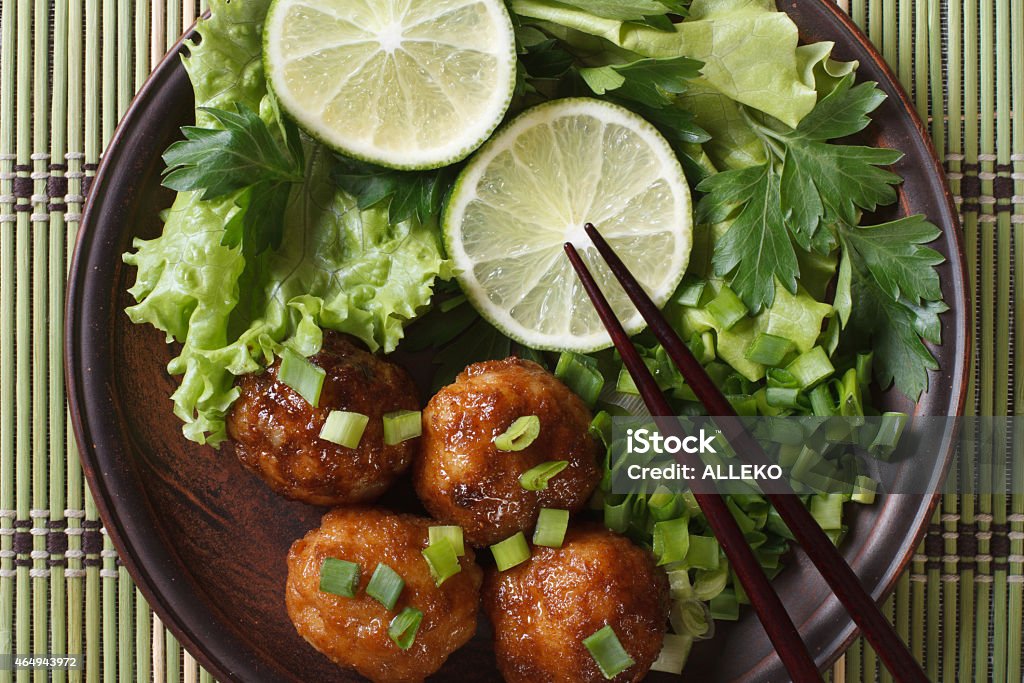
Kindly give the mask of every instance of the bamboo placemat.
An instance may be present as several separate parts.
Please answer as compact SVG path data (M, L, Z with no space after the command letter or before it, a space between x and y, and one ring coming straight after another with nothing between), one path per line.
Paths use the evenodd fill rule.
M67 421L62 369L62 315L65 275L83 204L105 143L146 75L202 9L202 3L161 0L0 0L0 653L84 653L84 669L51 674L54 681L210 681L152 613L117 558L84 484ZM1024 0L839 0L893 65L927 123L943 159L961 211L975 310L976 339L969 411L982 415L1024 415L1024 378L1015 373L1015 343L1024 333L1015 275L1024 269ZM1021 681L1024 586L1024 496L961 495L945 497L922 545L885 608L934 681ZM832 671L833 681L889 680L869 646L857 641ZM1015 459L1012 490L1024 490L1024 458ZM20 671L17 681L48 681L49 673ZM10 671L0 671L0 682L12 679Z

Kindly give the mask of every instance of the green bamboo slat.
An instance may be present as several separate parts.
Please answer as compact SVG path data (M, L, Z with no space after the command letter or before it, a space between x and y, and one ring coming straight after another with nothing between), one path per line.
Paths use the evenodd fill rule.
M14 6L8 4L0 19L0 508L4 513L0 520L0 653L14 653L14 601L13 524L12 512L15 506L14 373L14 331L15 233L13 187L15 140L14 74L16 17Z
M31 391L32 509L30 513L33 532L42 530L42 534L33 533L32 589L32 653L49 652L49 618L45 526L48 488L47 455L47 362L42 348L46 336L47 318L47 293L48 239L40 221L48 220L46 182L48 162L45 154L33 153L33 193L29 223L32 239L32 287L31 292L32 322L30 343L32 351ZM49 149L48 103L49 83L49 3L45 0L36 0L34 8L33 49L33 150ZM48 674L44 669L34 670L32 677L36 683L45 683Z
M1022 680L1021 652L1024 647L1020 628L1014 627L1024 622L1024 561L1010 563L1015 581L1010 586L1010 601L1007 622L1010 631L1007 647L1007 676L1009 680ZM1024 79L1017 70L1012 85L1012 111L1017 112L1012 125L1012 152L1017 158L1010 166L1018 176L1014 186L1017 197L1024 197L1024 115ZM1012 217L1021 221L1014 229L1014 244L1015 254L1014 269L1017 299L1015 309L1015 341L1018 352L1024 342L1024 298L1021 294L1021 280L1024 276L1024 202L1018 201ZM1012 491L1019 493L1013 497L1011 512L1018 521L1011 523L1010 529L1018 537L1011 541L1011 554L1024 558L1024 496L1018 494L1024 490L1024 457L1014 459ZM1011 2L1011 34L1016 37L1010 51L1013 64L1024 64L1024 2ZM1024 374L1016 367L1015 376L1014 415L1024 415ZM1015 444L1024 443L1024 429L1017 429Z
M62 368L62 326L51 324L48 328L48 364L51 369L48 388L47 427L49 439L49 490L48 495L49 519L57 529L64 519L65 477L64 389ZM66 153L66 129L62 123L68 119L67 100L67 60L65 56L68 34L68 9L66 0L58 0L54 5L52 81L50 120L53 128L49 147L54 177L64 176L57 165L61 163ZM54 209L50 211L49 227L48 306L52 318L57 318L63 306L64 282L65 225L64 212ZM67 589L63 567L57 564L50 571L51 652L65 654L69 653L67 637ZM53 671L53 683L64 683L67 679L67 671Z
M15 351L16 471L15 476L17 517L20 521L30 519L31 487L31 450L30 343L31 321L29 288L25 286L30 280L31 227L28 212L18 212L16 223L16 271L15 334ZM16 134L17 140L16 162L22 169L31 165L31 45L32 3L28 0L19 0L17 10L18 33ZM31 652L31 589L29 566L18 566L16 570L15 605L15 652ZM23 683L31 679L28 671L19 671L17 677L18 683ZM18 177L29 177L27 173L19 170Z

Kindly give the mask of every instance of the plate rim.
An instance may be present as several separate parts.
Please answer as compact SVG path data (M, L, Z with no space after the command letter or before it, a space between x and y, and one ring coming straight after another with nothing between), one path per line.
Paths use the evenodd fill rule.
M70 419L81 465L102 522L126 569L154 612L165 626L198 662L219 680L239 680L237 676L181 621L182 612L167 599L135 552L135 545L114 513L116 494L108 488L90 437L89 425L83 410L83 386L89 381L83 376L82 349L75 342L84 327L78 319L80 306L76 305L87 278L81 267L87 244L96 236L94 210L103 203L97 199L106 179L117 164L119 155L104 153L91 185L92 191L83 210L69 267L63 321L63 366ZM966 401L970 359L973 347L973 312L967 287L969 281L960 219L945 172L933 142L916 109L892 68L860 28L835 4L826 0L813 0L814 4L826 9L871 58L910 121L930 163L926 173L939 186L950 221L943 231L953 247L947 261L960 275L952 279L962 324L950 330L954 338L964 340L960 363L963 371L954 377L950 401L956 415L962 415ZM208 11L189 27L167 52L132 99L105 150L119 149L140 102L162 86L175 70L182 67L181 58L187 51L187 41L195 36L197 22L210 15ZM919 506L913 542L876 590L879 603L891 594L925 535L941 495L937 492L930 495L927 505ZM823 662L822 668L827 670L859 635L859 630L852 621L837 638L839 645ZM942 467L947 473L953 450L949 447Z

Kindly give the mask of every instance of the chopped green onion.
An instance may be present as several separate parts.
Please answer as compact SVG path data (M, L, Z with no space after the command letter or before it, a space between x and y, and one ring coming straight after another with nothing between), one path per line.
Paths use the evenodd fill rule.
M728 583L730 574L728 562L722 561L717 569L713 570L698 570L695 575L693 586L694 596L697 600L708 601L723 591Z
M459 526L431 526L428 531L429 537L429 543L433 544L443 539L449 541L457 556L465 556L464 538L463 529Z
M569 519L569 514L568 510L541 508L533 537L533 545L557 548L562 547Z
M767 531L790 540L795 540L795 537L784 521L779 513L772 507L768 513L765 527Z
M625 650L612 627L608 624L583 640L583 644L588 650L606 679L612 679L632 666L636 663Z
M383 415L383 428L384 444L389 445L395 445L420 436L422 432L421 411L403 410L392 412Z
M722 327L723 330L728 330L740 320L747 316L748 311L742 300L727 286L723 286L716 297L706 307L708 311Z
M651 666L651 670L681 675L692 647L693 637L687 635L665 634L662 648L658 657Z
M540 419L535 415L517 417L503 434L494 437L493 441L497 449L504 451L521 451L534 442L540 433Z
M836 415L836 404L830 387L828 383L824 383L817 386L810 392L809 396L813 413L815 416L824 417L828 417Z
M736 621L739 617L739 604L735 592L727 588L711 599L709 606L711 617L717 620Z
M657 522L669 520L680 516L682 509L682 501L680 496L672 492L665 486L659 485L653 494L648 497L647 504L648 512L652 519Z
M825 350L819 345L809 351L800 355L785 368L799 383L800 388L808 388L833 374L834 368Z
M857 354L855 369L859 382L864 386L869 385L871 381L873 372L873 351L866 353Z
M828 494L821 494L813 496L811 500L810 511L811 515L823 530L839 530L842 525L842 509L844 498L843 494L832 493Z
M735 519L740 529L745 535L755 530L755 524L746 513L742 511L732 497L726 498L726 505Z
M428 547L421 551L428 564L431 574L437 586L440 586L450 577L461 572L462 568L455 549L450 541L445 537L431 543Z
M858 475L854 482L854 490L851 499L853 502L870 505L874 502L877 491L877 483L869 477L862 475Z
M795 346L793 342L785 338L766 333L760 333L749 346L745 354L746 358L753 362L768 366L779 366L790 352L794 350Z
M565 460L559 460L555 461L549 461L536 466L523 473L520 477L520 483L523 489L531 491L538 491L547 489L549 480L567 468L569 463Z
M605 382L603 376L597 367L596 361L590 357L572 352L564 352L560 355L554 375L562 381L591 408L596 402Z
M624 496L621 500L616 497L610 497L606 499L603 506L604 512L604 524L611 530L620 533L624 533L629 526L632 518L632 498L629 496Z
M735 573L736 572L732 572L732 585L736 598L736 602L740 605L747 605L751 604L749 599L741 583Z
M684 278L677 291L676 302L682 306L695 307L699 306L701 298L706 286L706 280L687 275Z
M369 420L368 416L356 412L340 411L331 411L324 423L319 435L323 439L350 449L358 447Z
M802 388L796 377L789 371L783 368L768 368L766 371L766 377L768 386L778 386L788 388Z
M907 420L907 414L898 412L886 412L881 417L878 432L868 449L871 454L880 459L888 459L896 449Z
M388 630L388 634L391 639L400 649L405 650L409 649L414 643L416 634L424 615L420 610L412 607L407 607L391 620Z
M727 398L737 414L741 417L754 417L758 416L758 407L756 398L751 395L729 395Z
M326 558L321 567L319 587L319 591L346 597L354 597L360 580L361 569L359 564L334 558Z
M669 617L670 624L675 634L682 636L697 638L709 637L711 629L710 615L705 603L691 597L683 600L677 600L671 605Z
M688 567L712 570L718 568L720 561L719 544L716 538L712 536L706 536L690 535L689 540L689 547L685 559L685 563Z
M632 377L626 368L621 368L617 378L615 389L622 393L633 395L639 395L639 391Z
M766 392L766 400L769 406L784 408L791 408L796 407L800 392L799 389L778 387L767 387Z
M288 386L301 396L313 407L317 407L326 374L325 370L313 364L301 355L286 347L281 355L281 361L277 376L278 380Z
M505 571L522 563L530 558L530 550L524 535L521 531L498 543L491 546L491 551L499 571Z
M844 524L841 528L833 530L825 530L826 534L835 546L839 546L844 539L848 531L848 527Z
M684 516L679 518L655 523L653 530L653 551L658 560L658 566L682 561L686 558L689 547L688 516Z
M693 597L693 588L689 576L689 571L685 568L671 570L667 572L670 584L670 591L671 597L675 600L681 600Z
M366 593L390 610L394 608L405 584L404 579L389 566L379 562L366 588Z

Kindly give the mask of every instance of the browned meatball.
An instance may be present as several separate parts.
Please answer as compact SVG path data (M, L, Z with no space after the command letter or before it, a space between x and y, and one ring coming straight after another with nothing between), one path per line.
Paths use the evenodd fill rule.
M466 540L477 546L495 543L535 524L540 507L580 510L601 478L598 466L599 445L587 431L592 417L584 403L554 376L535 363L515 358L483 362L468 366L453 382L435 395L424 410L422 451L413 466L415 488L426 509L437 519L463 527ZM530 415L539 416L541 432L533 443L519 452L500 451L492 441L504 433L517 418ZM568 460L568 467L549 481L546 490L528 491L521 486L519 477L532 467L551 460Z
M666 573L657 566L651 553L597 524L570 528L561 549L535 547L530 560L504 572L490 571L485 579L483 605L494 627L496 661L507 683L602 683L606 680L582 640L609 624L635 664L612 680L622 683L641 680L660 653L671 603Z
M318 650L339 665L354 669L364 676L379 683L416 683L438 670L451 653L466 643L475 633L482 575L470 548L460 560L462 570L437 587L421 552L427 545L430 520L374 508L354 507L334 509L323 517L321 526L293 544L287 558L286 608L299 634ZM325 558L336 558L360 564L361 574L356 597L349 598L319 591L320 571ZM403 577L405 586L393 611L367 595L364 591L378 563L385 563ZM402 651L390 638L387 630L392 619L407 606L421 610L424 616L410 648Z
M405 370L357 347L343 336L329 333L325 336L322 350L308 360L326 371L318 407L314 408L299 394L277 379L279 360L263 373L243 376L240 380L241 394L228 415L227 428L240 460L279 493L289 498L317 505L333 505L369 501L378 497L406 470L418 447L419 438L392 445L384 445L382 415L403 409L418 410L420 406L415 386ZM362 413L370 418L357 448L350 449L319 438L320 431L332 409Z

